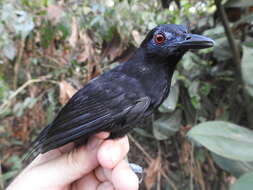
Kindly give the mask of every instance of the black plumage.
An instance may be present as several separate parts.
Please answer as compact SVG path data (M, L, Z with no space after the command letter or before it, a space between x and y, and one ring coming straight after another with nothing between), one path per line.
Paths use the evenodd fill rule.
M110 138L118 138L123 136L134 127L142 124L163 101L169 94L171 79L177 63L188 49L192 48L197 49L211 47L214 42L210 39L199 35L189 34L187 30L184 26L171 24L164 24L157 27L150 31L140 46L129 60L121 64L110 71L103 74L92 80L75 94L62 109L52 123L42 130L32 145L31 152L36 154L43 153L73 141L85 141L92 135L99 132L104 131L110 132Z

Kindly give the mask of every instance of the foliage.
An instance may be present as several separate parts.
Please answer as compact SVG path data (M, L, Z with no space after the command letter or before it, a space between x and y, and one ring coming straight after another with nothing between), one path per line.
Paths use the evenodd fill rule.
M210 121L208 122L203 122L196 126L188 132L188 136L192 138L200 144L204 146L213 152L227 158L243 161L253 161L253 153L251 148L253 144L253 132L247 129L228 122L220 121ZM233 147L241 147L237 149Z
M253 172L251 172L244 174L231 188L231 190L240 190L238 189L250 190L252 187L252 182Z
M154 121L147 123L146 129L136 129L132 134L132 151L128 158L146 167L145 178L145 189L229 189L229 179L238 179L230 189L245 189L252 186L252 150L252 130L253 122L252 117L253 75L252 62L253 58L252 1L248 0L238 1L228 0L223 3L235 41L241 52L241 62L239 66L233 64L234 56L231 52L231 46L227 39L224 28L213 1L191 1L187 0L175 1L158 0L154 1L138 0L74 1L33 1L1 0L0 5L0 86L0 154L1 160L0 171L0 188L16 175L18 171L22 166L22 156L37 132L53 119L57 112L73 94L79 88L89 80L109 69L125 61L140 43L147 31L159 24L166 23L184 24L189 26L189 30L206 35L214 39L216 43L213 49L189 52L185 55L173 77L170 94L154 115ZM165 1L169 4L167 8L163 6ZM140 150L144 155L139 155ZM225 175L223 170L228 171Z

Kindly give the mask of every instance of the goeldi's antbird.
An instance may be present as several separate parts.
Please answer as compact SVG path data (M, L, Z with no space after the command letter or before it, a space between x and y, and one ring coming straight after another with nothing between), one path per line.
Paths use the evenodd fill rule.
M146 119L152 115L153 111L160 106L169 93L172 76L177 64L184 54L190 49L199 49L211 47L215 43L212 39L199 35L189 33L185 27L181 25L169 24L164 24L156 27L149 32L139 47L134 53L130 59L109 71L104 73L90 81L72 97L48 126L43 129L34 142L31 149L31 153L37 154L46 152L71 142L81 142L85 143L89 137L96 133L104 131L110 132L109 138L119 138L125 135L134 127L142 125Z

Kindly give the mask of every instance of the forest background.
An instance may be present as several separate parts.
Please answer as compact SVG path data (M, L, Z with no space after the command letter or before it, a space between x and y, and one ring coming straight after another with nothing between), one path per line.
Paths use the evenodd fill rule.
M170 95L155 113L154 120L144 128L136 129L129 135L131 146L128 160L140 165L145 168L144 177L140 189L155 190L239 190L252 189L253 183L253 81L253 0L247 0L126 0L31 0L0 0L0 189L4 188L23 166L22 159L30 143L44 126L52 120L60 109L76 91L93 78L127 60L138 46L149 30L159 24L169 23L182 24L188 27L191 32L205 35L215 39L215 47L198 51L190 51L182 59L173 77Z

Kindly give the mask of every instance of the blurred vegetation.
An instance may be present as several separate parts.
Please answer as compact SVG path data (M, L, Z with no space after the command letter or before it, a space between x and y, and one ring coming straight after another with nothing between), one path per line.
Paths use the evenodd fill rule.
M193 33L201 33L214 39L216 43L214 49L187 52L174 75L170 95L155 114L154 120L142 129L136 129L130 134L131 148L129 155L129 160L145 167L145 177L140 189L185 190L189 189L214 190L225 190L252 189L253 181L253 102L253 0L229 0L223 1L221 6L219 0L159 0L154 1L142 0L89 0L85 1L79 0L60 1L48 0L19 0L0 0L0 167L0 190L15 176L22 166L22 158L31 141L44 126L51 121L59 110L75 92L91 79L128 59L149 30L158 24L167 23L185 24Z

